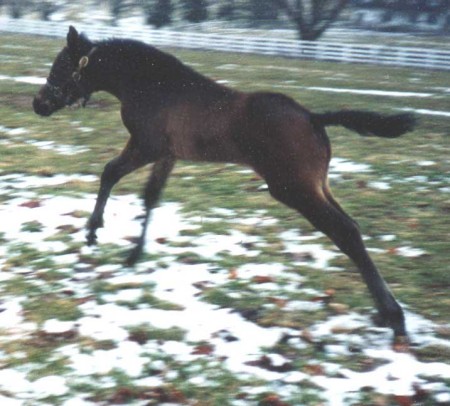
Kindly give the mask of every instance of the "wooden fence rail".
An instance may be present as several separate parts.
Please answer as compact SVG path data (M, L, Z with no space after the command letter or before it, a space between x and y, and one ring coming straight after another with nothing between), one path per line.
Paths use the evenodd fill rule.
M450 50L446 50L409 47L394 47L387 45L348 44L317 41L301 41L276 38L264 38L229 35L199 33L175 31L161 29L157 30L140 26L135 28L123 27L99 26L77 23L77 28L86 33L93 39L102 39L110 37L127 37L143 41L158 46L179 47L193 49L215 50L228 52L249 53L348 63L359 63L411 67L445 70L450 70ZM68 22L46 22L37 20L9 19L0 19L0 31L49 36L62 37L67 34Z

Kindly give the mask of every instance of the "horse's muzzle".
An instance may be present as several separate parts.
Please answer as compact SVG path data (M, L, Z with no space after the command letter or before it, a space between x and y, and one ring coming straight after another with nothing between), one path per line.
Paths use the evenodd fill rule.
M33 108L35 113L42 116L47 117L51 115L53 113L54 109L49 101L44 101L38 96L36 96L33 101Z

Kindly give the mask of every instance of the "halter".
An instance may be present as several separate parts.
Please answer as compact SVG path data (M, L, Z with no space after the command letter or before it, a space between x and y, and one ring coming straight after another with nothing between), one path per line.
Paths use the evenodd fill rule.
M62 85L57 85L52 83L48 78L46 84L48 89L52 95L56 99L64 99L65 96L62 88L68 84L72 81L75 85L82 95L82 107L85 107L90 98L90 94L86 93L83 88L80 84L82 70L86 67L89 62L89 59L97 48L98 47L93 47L90 51L86 56L82 56L79 61L78 65L76 69L72 74L72 78Z

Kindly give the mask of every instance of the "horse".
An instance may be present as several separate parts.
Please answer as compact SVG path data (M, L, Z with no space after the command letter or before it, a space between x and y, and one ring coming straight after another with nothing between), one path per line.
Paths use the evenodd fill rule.
M330 141L325 130L326 126L342 126L361 135L394 138L414 129L416 117L407 113L390 115L358 110L342 110L320 113L310 111L286 95L272 92L245 92L229 88L206 77L171 55L145 43L129 39L110 39L94 42L71 26L67 34L67 44L57 55L47 79L33 100L34 111L40 116L49 116L60 109L81 100L87 101L92 93L105 90L121 102L121 118L130 135L127 144L119 155L106 164L101 175L100 186L94 209L87 223L87 241L89 245L96 243L96 230L103 226L103 212L112 188L122 177L152 162L152 169L144 190L145 215L143 219L142 231L126 261L129 266L135 265L143 250L150 213L157 203L168 178L177 160L232 163L248 166L266 181L271 197L302 214L313 226L328 236L340 250L355 263L374 301L380 323L391 328L394 336L394 348L401 348L408 345L404 313L368 253L357 224L344 210L333 197L327 177L331 153Z

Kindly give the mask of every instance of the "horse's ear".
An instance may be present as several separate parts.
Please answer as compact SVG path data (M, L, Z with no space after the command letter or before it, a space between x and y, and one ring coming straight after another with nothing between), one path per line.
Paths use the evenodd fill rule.
M67 35L67 43L68 47L72 49L76 49L78 47L78 43L79 35L75 27L71 26L69 27L69 31Z
M79 34L77 30L73 26L69 26L69 31L67 35L67 45L70 53L75 63L79 61L79 58L85 55L90 51L94 44L83 34Z

